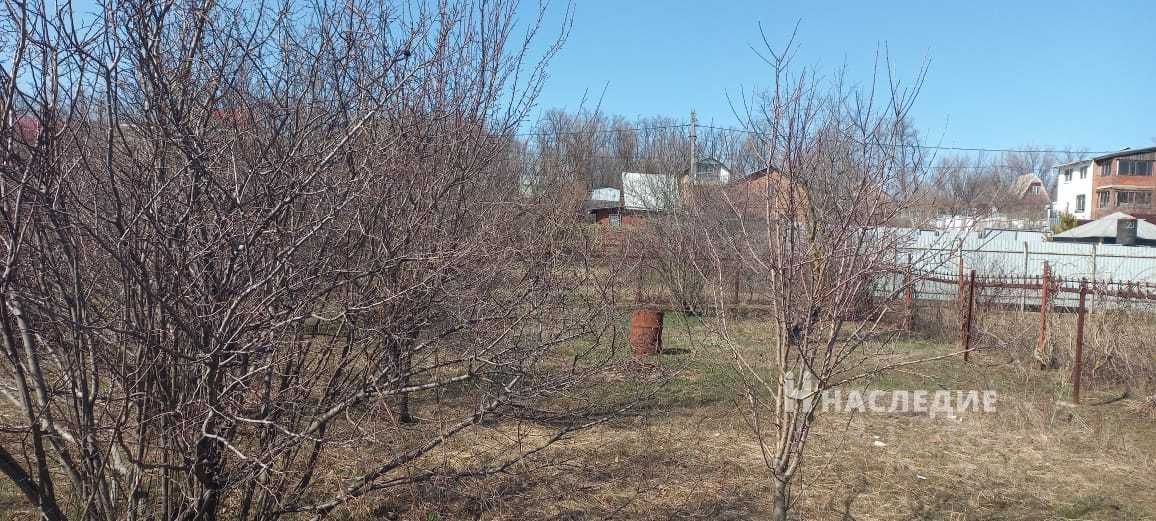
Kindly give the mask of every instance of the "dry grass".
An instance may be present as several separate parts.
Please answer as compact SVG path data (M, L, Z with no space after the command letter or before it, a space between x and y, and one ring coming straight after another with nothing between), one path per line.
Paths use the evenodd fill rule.
M1129 410L1137 414L1142 417L1150 418L1156 421L1156 394L1142 399L1134 400L1129 400L1126 404Z
M1133 412L1125 400L1101 406L1068 407L1058 403L1067 398L1066 370L1042 372L1016 361L1020 351L992 343L969 363L950 359L893 373L864 385L879 389L994 389L1001 392L996 412L935 419L924 415L822 414L810 444L798 519L872 520L876 519L1011 520L1059 519L1146 520L1156 514L1156 419ZM354 501L334 516L338 519L402 519L420 521L459 519L518 520L652 519L753 520L769 518L771 496L759 448L739 416L729 359L697 320L668 315L665 338L667 353L653 360L670 379L633 415L564 441L505 474L487 480L421 483ZM553 432L550 426L508 421L481 426L448 442L447 450L420 463L425 468L460 469L499 456L513 444L540 442ZM605 381L607 395L632 392L656 381L625 360ZM760 321L747 320L735 325L745 348L755 355L769 336ZM917 354L942 354L954 348L948 340L927 337L903 342L896 348ZM351 446L342 462L331 465L326 479L334 482L364 466L357 454L371 449ZM1107 387L1086 392L1089 403L1110 393ZM0 510L12 506L0 488Z
M1156 509L1156 423L1130 412L1124 401L1102 406L1067 407L1058 403L1068 392L1063 371L1039 372L1012 361L1007 353L990 348L968 364L952 359L870 382L871 389L995 389L1001 392L996 413L970 413L953 419L905 415L825 414L811 442L799 519L1023 519L1151 519ZM556 446L515 473L485 482L422 485L387 500L375 500L377 516L389 511L398 519L756 519L768 518L771 498L759 447L737 414L728 366L701 326L668 318L666 340L671 352L658 360L676 375L641 415L602 427ZM901 348L932 355L952 348L948 343L926 340L901 344ZM455 445L473 457L493 431L479 432ZM739 324L753 347L763 339L758 322Z

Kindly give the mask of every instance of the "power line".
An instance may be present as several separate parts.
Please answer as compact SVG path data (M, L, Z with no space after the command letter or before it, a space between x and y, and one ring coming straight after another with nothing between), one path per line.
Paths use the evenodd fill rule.
M640 127L627 127L573 131L539 131L516 133L515 136L524 137L572 135L609 134L623 132L638 132L690 128L692 124L683 124ZM935 145L901 144L877 143L881 146L930 150L968 152L1015 153L1042 153L1075 152L1071 151L1052 149L1032 149L946 146ZM767 135L763 132L738 128L713 126L700 124L693 127L724 132L734 132L755 135ZM948 167L943 168L994 168L1002 167L1011 168L1011 165L988 165L984 166L970 166ZM1088 155L1096 155L1114 153L1119 151L1079 151L1078 153Z
M602 129L596 129L580 131L539 131L516 133L515 136L524 137L549 136L562 135L577 135L600 134L626 132L631 132L688 128L692 124L679 124L672 125L645 127L625 127Z
M675 163L683 161L683 159L670 154L662 155L644 155L632 157L624 157L606 154L596 154L577 154L573 156L557 159L567 160L571 159L580 160L602 160L617 161L630 164L635 165L649 161L664 161ZM971 170L1004 169L1016 169L1021 168L1016 165L1000 164L992 164L988 165L935 165L920 167L921 170Z
M1046 149L1025 149L1003 148L967 147L958 147L927 145L901 144L893 144L879 143L879 145L894 147L901 147L922 149L956 151L981 152L1017 153L1047 153L1064 152L1064 150ZM699 125L699 127L715 130L722 131L736 132L759 135L765 135L764 132L735 128ZM1118 151L1083 151L1084 154L1105 154L1117 152Z

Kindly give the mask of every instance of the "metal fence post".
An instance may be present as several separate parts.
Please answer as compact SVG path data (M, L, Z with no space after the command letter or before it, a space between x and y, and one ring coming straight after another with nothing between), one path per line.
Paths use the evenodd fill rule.
M1028 277L1030 251L1028 242L1024 240L1023 245L1024 249L1023 250L1024 255L1023 258L1023 276ZM1022 292L1020 302L1020 314L1025 313L1026 309L1026 299L1027 289L1025 288Z
M1088 290L1087 278L1082 278L1080 286L1076 329L1075 348L1071 378L1072 386L1072 400L1074 404L1079 404L1080 400L1080 393L1082 365L1083 336L1086 311L1086 298Z
M914 322L914 293L913 282L911 277L912 267L912 262L911 255L907 254L907 267L903 274L903 291L904 317L903 330L908 331L913 330Z
M1095 286L1097 278L1097 256L1098 248L1096 244L1092 242L1092 250L1090 262L1091 264L1091 280L1093 291ZM1092 291L1090 307L1095 306L1095 292Z
M972 325L974 314L974 304L976 288L976 271L971 269L967 289L967 301L963 323L961 331L960 347L963 352L963 359L965 362L969 360L970 344Z
M957 293L957 298L958 308L960 311L960 318L962 318L962 311L966 303L964 292L963 294L966 277L964 270L965 266L964 263L962 241L958 253L958 270Z
M1046 352L1047 336L1047 312L1049 305L1051 279L1049 262L1045 261L1043 265L1043 275L1041 279L1040 322L1039 335L1035 355L1041 369L1047 369L1051 364Z

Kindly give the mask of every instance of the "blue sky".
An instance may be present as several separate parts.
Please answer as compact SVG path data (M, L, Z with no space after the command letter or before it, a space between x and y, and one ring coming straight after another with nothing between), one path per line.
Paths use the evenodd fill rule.
M686 118L693 107L702 121L727 126L737 125L726 96L770 84L769 70L749 47L760 44L759 22L772 42L784 43L799 22L797 64L813 66L827 76L846 64L851 81L868 83L875 50L885 44L900 76L910 78L925 59L930 61L929 74L912 116L929 140L946 146L1008 148L1033 145L1104 150L1153 145L1156 133L1156 38L1150 24L1156 17L1156 2L1047 2L1043 1L917 2L868 2L737 0L711 2L686 0L575 0L574 26L565 47L554 63L538 108L576 108L584 93L597 100L604 88L603 112L628 116L666 115ZM561 0L552 0L555 18L562 9Z

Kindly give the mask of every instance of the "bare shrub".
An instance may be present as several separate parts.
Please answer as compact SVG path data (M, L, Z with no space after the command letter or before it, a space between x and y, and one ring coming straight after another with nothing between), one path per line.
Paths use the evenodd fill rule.
M485 477L514 468L540 449L603 418L612 403L585 391L610 355L600 337L609 317L597 296L574 297L588 282L584 237L566 206L522 188L526 167L513 134L536 97L546 63L561 41L548 42L540 62L529 57L539 24L517 26L513 2L397 3L367 0L270 6L243 2L169 3L131 1L100 5L90 27L69 10L41 2L11 3L0 19L9 56L2 62L0 215L4 262L0 291L7 406L0 468L45 519L83 518L274 519L298 513L321 517L369 493L413 483ZM490 451L450 449L453 439L482 425L507 431Z

